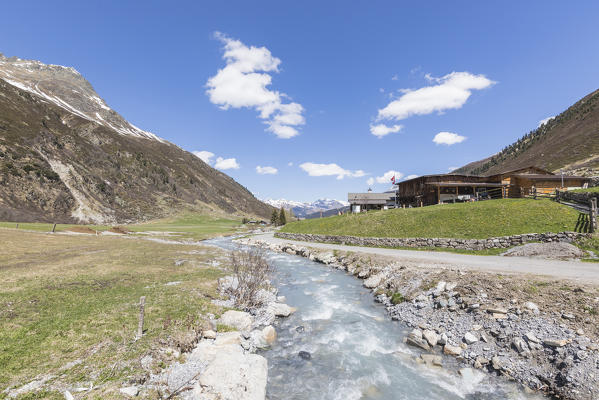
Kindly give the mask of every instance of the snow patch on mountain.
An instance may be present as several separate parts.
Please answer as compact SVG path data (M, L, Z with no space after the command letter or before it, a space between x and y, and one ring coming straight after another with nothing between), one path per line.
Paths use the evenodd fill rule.
M326 198L322 199L319 199L313 202L301 202L283 199L267 199L262 201L276 208L280 208L282 207L288 210L291 209L296 216L302 218L310 214L346 207L350 204L344 201Z
M111 129L122 135L132 136L166 142L154 134L143 130L130 123L113 110L98 96L89 83L74 68L42 63L34 60L22 60L16 57L6 58L0 52L0 78L11 85L35 95L60 107L80 117Z

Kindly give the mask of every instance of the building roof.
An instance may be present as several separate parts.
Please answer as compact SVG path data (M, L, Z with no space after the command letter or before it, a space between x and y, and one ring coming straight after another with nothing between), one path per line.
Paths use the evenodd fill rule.
M544 174L515 174L511 176L513 176L519 178L523 178L543 180L560 180L562 179L562 175L556 175L552 174L548 175ZM588 180L591 178L581 177L582 176L563 175L563 179L579 179Z
M503 172L497 174L489 175L489 177L494 176L515 175L515 173L519 172L520 171L529 170L531 169L541 173L538 175L556 175L551 172L541 168L534 166L528 166L526 167L520 168ZM528 175L530 174L526 174L524 175Z
M458 187L462 186L491 187L500 187L508 185L500 183L470 182L428 182L424 184L427 185L445 187Z
M395 192L380 193L374 193L371 192L367 193L348 193L348 201L352 204L386 204L386 202L394 197Z

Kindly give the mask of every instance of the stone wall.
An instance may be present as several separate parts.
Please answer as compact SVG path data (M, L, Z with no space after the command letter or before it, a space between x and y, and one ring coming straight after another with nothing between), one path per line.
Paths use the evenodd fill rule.
M514 246L521 245L528 242L565 242L569 243L581 238L589 236L588 234L573 232L547 233L540 234L534 233L501 237L497 237L486 239L463 239L441 238L382 238L347 236L339 236L312 234L305 234L277 232L275 237L291 240L363 246L384 247L430 247L449 248L473 250L479 250L497 248L508 248Z
M565 201L569 201L583 204L588 206L592 198L597 198L599 204L599 193L595 192L581 192L565 191L560 193L560 198Z

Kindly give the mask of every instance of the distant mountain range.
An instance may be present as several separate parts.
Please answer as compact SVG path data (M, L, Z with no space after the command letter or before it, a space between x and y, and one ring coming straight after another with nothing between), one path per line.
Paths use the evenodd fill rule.
M288 210L292 210L295 216L301 218L305 218L309 215L327 211L339 209L349 206L349 203L344 201L331 199L319 199L310 203L306 203L282 199L265 199L264 202L276 208L283 208Z
M557 172L562 168L565 173L586 176L594 176L599 175L599 89L580 100L560 114L545 121L536 129L530 132L498 153L490 157L470 163L452 172L479 175L490 175L526 167L533 165L550 171Z
M7 58L0 54L0 220L24 221L118 223L138 221L170 215L184 209L213 213L269 217L273 208L257 200L248 190L223 173L212 168L194 155L151 133L134 126L107 105L86 79L73 68L20 59L15 57Z

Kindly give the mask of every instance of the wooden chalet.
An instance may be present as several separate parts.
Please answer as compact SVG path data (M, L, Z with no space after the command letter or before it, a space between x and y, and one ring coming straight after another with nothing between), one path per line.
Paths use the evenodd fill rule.
M534 166L532 166L489 176L479 176L455 174L426 175L397 183L396 202L397 206L422 206L452 202L471 201L502 198L517 198L527 196L535 193L553 193L556 189L565 190L584 187L588 186L590 179L584 177L564 175L558 175Z

